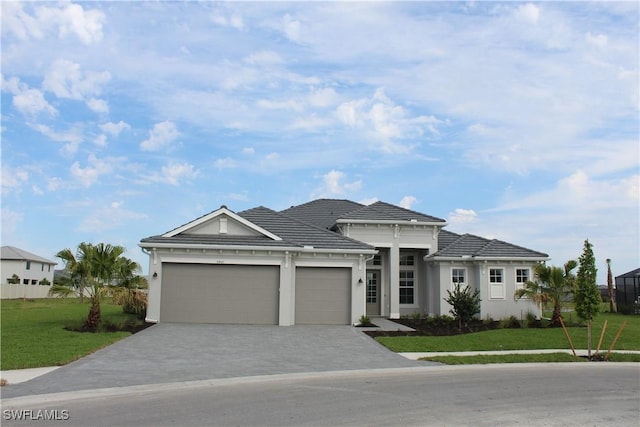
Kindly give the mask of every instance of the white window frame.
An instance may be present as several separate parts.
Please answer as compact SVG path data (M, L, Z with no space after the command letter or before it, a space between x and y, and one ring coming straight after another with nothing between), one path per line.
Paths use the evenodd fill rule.
M492 267L488 269L488 279L489 295L489 299L494 300L505 300L506 296L505 289L505 268L501 267ZM500 281L494 281L494 274L491 274L495 271L500 271L499 277Z
M523 268L516 268L515 271L515 288L516 290L521 289L524 287L527 282L531 280L531 268L525 267L521 267ZM519 271L526 271L526 279L524 282L519 280L520 279L519 275Z
M450 270L450 291L454 291L457 283L461 285L468 286L468 272L466 267L452 267ZM463 281L459 282L454 281L454 270L459 270L463 271Z
M400 254L399 267L398 288L399 287L398 293L399 297L399 306L405 308L414 308L419 307L418 298L418 270L417 265L418 257L416 253L405 252ZM400 289L412 289L413 297L413 303L400 303ZM412 272L412 286L405 286L401 287L400 283L407 280L400 277L403 272ZM407 260L407 264L402 264L403 257L413 257L412 263L408 265L408 258Z

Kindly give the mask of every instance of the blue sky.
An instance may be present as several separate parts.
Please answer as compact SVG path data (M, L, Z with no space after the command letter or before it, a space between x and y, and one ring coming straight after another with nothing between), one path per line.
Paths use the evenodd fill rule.
M292 3L250 2L2 2L2 245L13 245L52 259L58 250L86 241L125 245L128 256L147 267L147 259L137 246L141 238L162 233L224 205L237 212L260 205L279 210L320 197L348 199L365 203L382 200L448 220L448 230L504 240L550 254L554 266L579 256L586 238L594 244L600 283L606 283L606 258L611 258L615 276L639 267L640 176L639 130L639 3L522 2L296 2Z

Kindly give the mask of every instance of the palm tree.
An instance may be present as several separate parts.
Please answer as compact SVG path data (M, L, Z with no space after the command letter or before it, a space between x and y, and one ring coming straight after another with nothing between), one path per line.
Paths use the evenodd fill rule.
M79 244L75 256L70 249L60 250L56 256L62 259L65 264L65 269L71 278L68 283L59 283L51 289L50 294L54 295L65 296L75 293L79 294L81 301L86 289L88 291L91 304L90 310L84 325L84 329L95 331L101 322L100 301L106 290L105 286L113 284L119 273L120 264L125 263L126 258L121 256L125 251L124 247L101 243L95 245L83 242Z
M140 264L122 256L118 261L117 272L117 278L118 286L112 289L112 296L115 304L121 304L124 312L141 316L146 312L147 300L147 294L142 290L148 287L147 279L139 275L141 269Z
M117 273L118 269L119 260L126 248L115 245L100 243L91 247L89 262L92 279L91 283L92 287L91 298L90 297L91 305L89 314L85 323L85 327L90 330L96 330L101 322L101 317L100 302L102 297L106 290L105 286L111 285Z
M65 272L69 275L68 279L63 279L61 283L57 283L50 289L50 295L66 297L72 294L78 294L80 302L82 303L86 287L90 278L90 266L88 261L92 249L91 244L83 243L79 244L75 256L69 247L58 252L55 256L62 260L65 267Z
M565 263L564 268L542 264L538 264L534 269L537 280L533 281L528 281L523 288L517 290L514 295L516 299L529 298L542 309L546 303L553 303L553 312L551 320L551 325L558 326L560 325L561 312L563 304L567 298L572 293L575 283L575 276L571 271L577 267L577 263L574 259Z

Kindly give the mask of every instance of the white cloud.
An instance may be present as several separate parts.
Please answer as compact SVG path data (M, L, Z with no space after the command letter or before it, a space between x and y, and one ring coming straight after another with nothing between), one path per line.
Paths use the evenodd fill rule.
M241 31L244 27L244 24L242 16L238 14L226 14L219 10L218 10L211 14L211 21L220 26L227 27L231 27Z
M415 143L407 142L423 136L426 132L432 135L438 135L437 126L444 122L432 116L412 116L410 111L394 103L390 98L386 96L383 89L378 88L372 98L363 98L345 102L338 106L336 110L336 116L342 122L352 128L360 129L381 151L389 153L409 153L414 147Z
M102 72L82 71L80 65L68 60L56 60L51 66L45 77L42 85L44 89L55 94L58 98L63 98L79 100L83 100L101 93L103 85L107 83L111 78L110 73L106 71ZM96 103L101 103L96 100L88 102L89 107Z
M7 165L3 165L1 169L1 175L2 179L1 186L3 194L13 192L20 192L23 185L29 181L29 173L21 168L14 168Z
M453 227L469 224L477 221L477 214L473 209L468 209L456 208L454 211L449 213L448 218L448 223Z
M105 134L101 134L94 138L93 142L96 146L105 147L107 144L107 137Z
M131 128L131 126L122 120L117 123L111 122L102 124L99 126L102 131L108 133L112 136L117 137L123 130L127 129L127 130Z
M111 202L108 206L101 206L84 219L82 221L78 228L78 231L85 232L101 232L118 228L132 221L137 221L148 218L148 215L131 211L124 208L124 201Z
M268 66L281 64L285 62L282 57L277 52L268 50L261 51L252 53L244 59L245 62L252 65Z
M401 200L399 204L399 206L404 208L407 209L411 209L412 205L417 201L417 198L413 196L404 196Z
M79 162L75 162L70 166L70 171L73 176L79 183L81 185L85 187L89 187L96 183L100 176L111 173L113 169L113 159L102 160L97 158L95 155L91 154L88 158L86 167L81 167Z
M214 165L217 169L225 169L236 168L238 165L236 161L234 159L230 158L221 158L215 160Z
M15 232L19 223L23 221L24 217L23 213L19 212L3 207L1 210L1 220L3 239L2 239L6 244L6 239L5 234L11 234Z
M40 90L34 89L23 83L18 78L13 77L5 81L4 76L0 76L2 84L2 91L11 92L14 96L12 102L15 108L23 114L25 115L34 116L40 113L46 113L52 116L57 114L57 110L45 99L44 95Z
M537 24L539 20L540 16L540 8L532 3L528 3L523 5L518 6L515 12L515 16L519 19L532 24Z
M290 14L286 14L283 18L283 30L287 38L294 42L298 42L300 38L300 28L301 24L299 20L294 19Z
M603 48L607 46L608 42L608 38L606 35L602 34L595 34L595 35L590 32L585 33L585 39L588 43L598 47Z
M104 13L96 9L85 10L82 5L64 2L35 6L39 3L2 2L2 31L7 34L11 34L21 40L27 40L31 38L39 40L48 35L57 33L60 39L70 34L75 36L83 43L87 45L101 40L103 36L102 25L105 20ZM24 11L24 5L28 8L30 12Z
M319 188L315 190L312 196L314 198L318 198L340 196L355 192L361 189L363 181L359 180L348 183L343 183L345 176L344 172L332 170L322 177L323 184Z
M157 151L170 145L180 134L173 122L169 121L164 121L154 125L153 129L149 131L149 138L141 142L140 147L143 151Z
M54 141L61 142L67 142L62 150L62 153L66 158L76 153L79 145L82 141L84 137L83 137L81 129L76 127L64 132L59 132L46 125L40 124L32 126L40 133Z
M94 98L90 98L92 99L87 100L87 106L93 111L97 113L107 113L109 112L109 108L108 103L104 100Z
M151 179L152 181L168 183L175 186L179 185L181 181L193 179L199 175L199 171L191 164L185 162L181 163L171 163L162 167L161 169L161 173L152 175Z
M250 155L255 154L255 149L252 147L245 147L242 149L242 153L245 154Z

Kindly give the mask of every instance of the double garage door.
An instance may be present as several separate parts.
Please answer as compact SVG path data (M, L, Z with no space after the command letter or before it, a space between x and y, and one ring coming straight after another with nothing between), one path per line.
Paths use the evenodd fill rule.
M188 264L164 263L162 283L160 317L160 322L217 323L262 324L278 324L279 306L279 266ZM308 268L296 268L295 324L350 324L351 300L350 284L351 274L348 268Z

